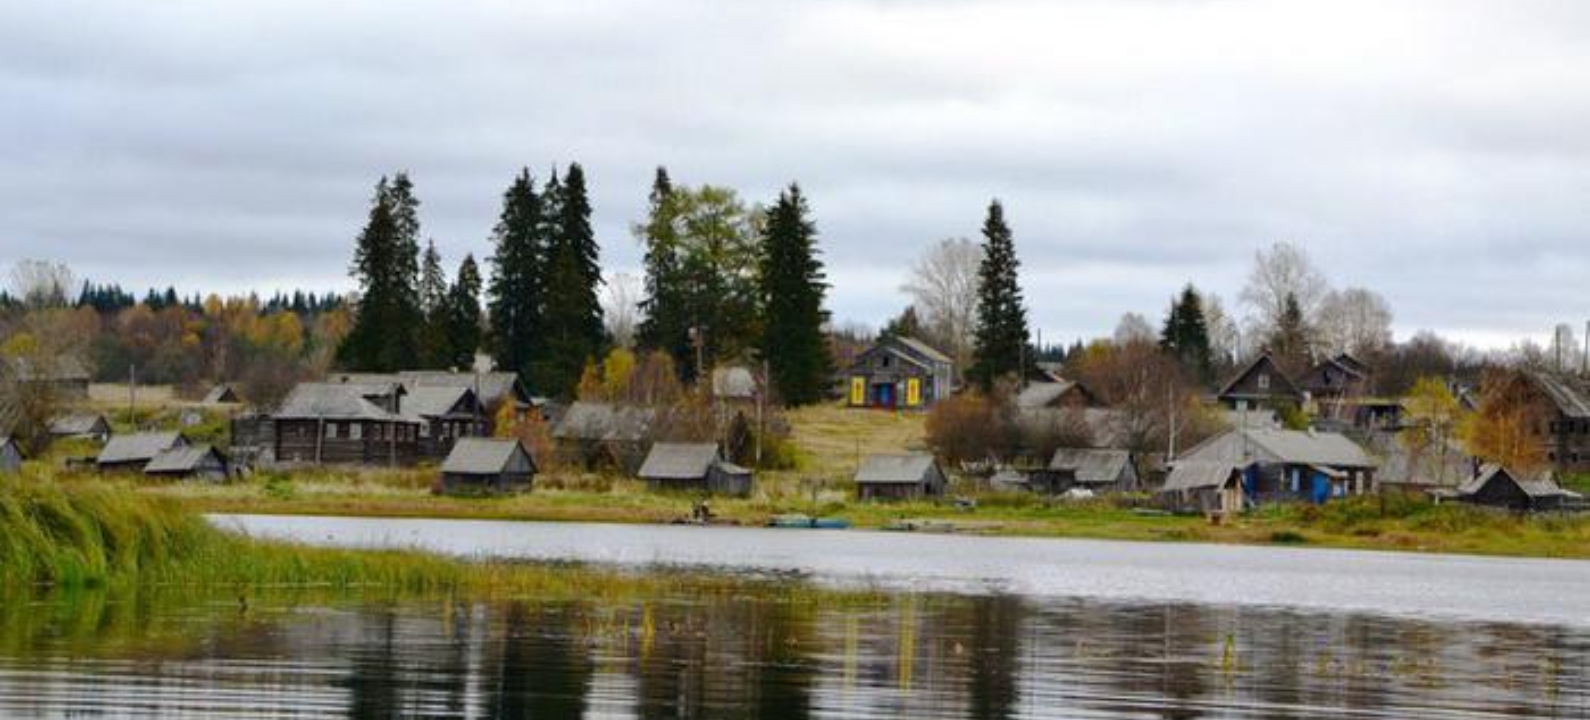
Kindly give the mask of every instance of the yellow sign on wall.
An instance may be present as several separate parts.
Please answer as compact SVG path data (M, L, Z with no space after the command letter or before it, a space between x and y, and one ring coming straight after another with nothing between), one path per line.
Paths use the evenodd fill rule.
M907 406L913 407L920 406L922 402L921 381L919 378L911 378L907 380L906 401Z
M866 397L866 385L864 377L859 376L851 378L850 389L850 404L856 406L865 405Z

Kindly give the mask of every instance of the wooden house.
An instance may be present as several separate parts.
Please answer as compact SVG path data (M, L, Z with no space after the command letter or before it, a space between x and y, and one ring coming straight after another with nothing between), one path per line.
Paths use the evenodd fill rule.
M5 359L11 364L11 371L19 383L47 387L54 398L60 401L71 402L88 400L91 374L82 362L70 356L63 356L45 361L38 361L25 357L17 357Z
M472 437L458 438L440 469L440 491L446 493L496 493L529 491L532 486L537 467L530 453L519 440Z
M915 338L894 336L884 338L860 354L847 371L848 382L847 403L851 407L924 409L949 396L953 389L953 362L948 356Z
M1523 403L1531 407L1529 432L1543 448L1547 459L1559 473L1590 473L1590 380L1563 374L1532 370L1515 376L1509 391L1521 394Z
M171 449L185 447L189 444L185 436L176 431L162 432L146 432L111 436L96 459L96 466L102 472L141 472L158 455Z
M751 471L724 461L715 443L686 443L658 442L653 445L637 474L653 490L691 491L744 497L751 494L753 481Z
M50 421L48 431L52 439L90 439L96 442L105 442L111 436L111 425L104 415L96 413L74 413L56 417Z
M458 438L486 436L487 432L486 410L469 387L434 385L421 385L408 390L400 403L401 414L418 423L417 455L422 459L437 460L447 457Z
M223 482L229 478L229 466L226 456L210 445L198 444L185 444L161 451L146 464L143 471L146 476L169 479L197 479L215 482Z
M1247 499L1242 486L1247 467L1233 462L1182 460L1173 463L1158 493L1173 510L1222 515L1240 513L1247 505Z
M1081 488L1097 494L1116 492L1132 492L1137 490L1140 484L1139 476L1132 453L1127 450L1087 448L1062 448L1057 450L1044 468L1031 476L1030 484L1033 489L1051 494L1062 494L1074 488Z
M1242 489L1249 504L1294 501L1324 502L1332 498L1364 494L1374 490L1374 472L1380 463L1346 435L1327 432L1248 428L1231 430L1206 440L1175 459L1171 467L1188 462L1222 464L1245 468Z
M567 461L585 467L611 466L630 473L639 468L647 452L657 412L653 409L635 406L580 401L571 404L553 426L551 435L561 457Z
M417 459L420 421L401 414L402 388L393 384L301 383L292 390L272 418L273 457L277 463L304 464L405 465Z
M1357 402L1368 396L1370 388L1370 378L1368 366L1344 352L1332 358L1328 358L1311 367L1298 381L1299 386L1313 406L1315 414L1320 418L1345 422L1353 422L1358 408Z
M1526 476L1496 464L1490 464L1481 468L1475 476L1451 494L1459 501L1480 506L1504 509L1516 512L1536 512L1561 510L1578 503L1583 499L1580 495L1560 487L1547 472Z
M536 404L515 372L492 371L470 372L439 370L411 370L394 373L344 373L333 376L332 381L366 384L375 383L391 383L399 385L409 394L420 388L466 388L472 391L483 407L486 429L484 434L489 435L495 432L497 421L506 405L508 414L516 420L521 420L536 409Z
M1250 363L1221 387L1217 397L1220 403L1233 410L1242 411L1258 409L1276 409L1283 406L1301 406L1304 397L1298 387L1280 368L1269 353L1264 353Z
M947 488L947 478L933 456L929 454L910 453L906 454L876 454L865 457L855 475L858 497L862 500L896 500L943 496Z
M1093 392L1080 382L1065 380L1030 383L1017 394L1016 405L1021 410L1056 409L1079 409L1103 407L1103 404Z
M16 473L20 471L24 457L19 444L11 436L0 436L0 473Z

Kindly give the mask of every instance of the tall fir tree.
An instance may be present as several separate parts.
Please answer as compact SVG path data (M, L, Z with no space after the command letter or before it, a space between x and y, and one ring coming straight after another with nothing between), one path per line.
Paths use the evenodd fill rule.
M817 255L815 223L809 217L809 207L798 186L792 183L767 214L762 241L762 355L767 360L772 382L785 403L792 406L808 405L823 400L832 372L832 363L823 327L829 317L823 306L827 285L822 264Z
M421 257L418 290L419 304L425 320L418 330L418 339L420 362L424 368L438 369L448 367L453 354L447 343L447 320L445 304L447 299L448 284L434 240L429 240Z
M1172 303L1161 334L1160 347L1180 362L1202 382L1210 381L1212 374L1211 348L1206 319L1203 312L1203 301L1196 289L1189 283Z
M968 371L968 377L986 392L1001 378L1018 374L1024 370L1029 338L1026 310L1019 282L1019 265L1011 232L1005 221L1001 203L995 199L990 205L983 229L984 243L984 257L979 268L979 281L977 319L972 367Z
M591 211L582 167L574 162L569 167L561 185L556 184L556 177L550 180L545 194L554 200L547 202L549 222L555 233L551 239L545 301L546 352L536 361L538 377L543 381L545 390L559 397L572 397L586 363L600 358L604 351L605 334L598 290L601 283L599 252L590 219Z
M637 332L637 343L641 348L665 352L672 356L677 368L693 367L689 333L691 323L687 306L687 293L682 275L679 229L677 225L679 210L676 192L665 167L657 167L650 195L647 222L635 229L645 247L644 267L646 296L641 305L644 317Z
M394 203L407 203L410 210L415 206L404 176L405 194L396 194L384 176L378 183L366 226L358 237L351 273L360 285L360 299L353 326L337 350L337 361L345 369L371 371L392 371L416 367L418 356L415 329L421 326L423 317L416 294L415 277L418 264L417 245L411 243L404 227L417 227L417 219L403 219Z
M1306 369L1312 360L1312 335L1296 295L1288 292L1284 299L1283 310L1269 339L1269 348L1273 358L1280 366L1283 372L1295 377Z
M540 393L542 385L533 374L532 361L539 356L543 335L543 305L545 286L547 244L543 224L543 204L528 169L523 169L504 194L502 211L493 232L494 253L490 259L492 270L487 292L494 358L499 368L519 373L526 384Z
M467 369L473 366L475 355L481 345L481 306L480 301L481 279L477 265L472 255L467 254L459 266L455 280L449 289L444 304L445 314L444 321L446 346L451 354L446 363L452 368Z

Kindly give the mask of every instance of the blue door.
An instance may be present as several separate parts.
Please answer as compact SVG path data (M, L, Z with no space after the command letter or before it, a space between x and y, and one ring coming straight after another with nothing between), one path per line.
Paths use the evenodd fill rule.
M875 404L880 407L893 408L896 403L893 384L879 384L874 386Z

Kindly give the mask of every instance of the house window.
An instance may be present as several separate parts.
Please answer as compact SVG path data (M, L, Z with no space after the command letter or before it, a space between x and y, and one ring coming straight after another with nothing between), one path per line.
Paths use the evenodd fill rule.
M324 435L326 439L336 439L337 435L336 423L327 423L324 427Z
M422 438L428 438L430 434L430 429L428 424L422 424L419 428L419 436Z
M351 423L349 429L349 439L358 440L362 439L362 435L363 427L362 423Z
M1270 377L1266 374L1261 374L1257 376L1257 384L1260 390L1268 390L1270 387Z

